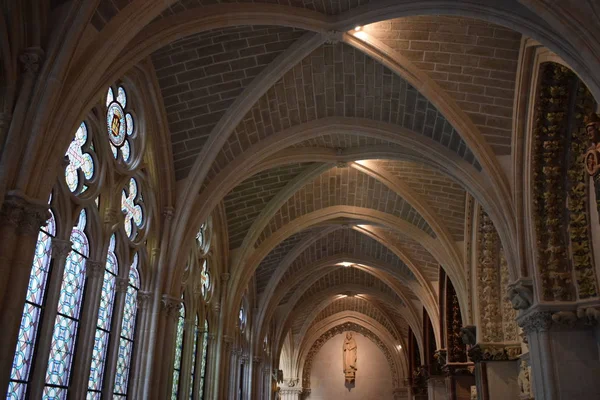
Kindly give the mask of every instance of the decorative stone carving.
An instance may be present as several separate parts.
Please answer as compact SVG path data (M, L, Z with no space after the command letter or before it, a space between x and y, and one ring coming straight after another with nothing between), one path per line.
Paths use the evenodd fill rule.
M41 48L37 47L29 47L24 50L19 57L19 61L21 62L23 71L26 75L33 77L37 75L40 69L43 62L45 52Z
M117 277L115 283L115 289L117 293L126 293L129 286L129 279L124 277Z
M586 308L582 308L577 310L577 317L580 319L585 320L586 325L593 325L600 321L600 309L599 309L595 307L590 307Z
M172 220L175 211L174 207L173 207L168 206L163 209L163 216L164 216L166 220Z
M500 311L500 295L499 262L498 258L499 248L499 239L492 222L488 215L480 207L479 222L479 256L478 275L479 281L478 286L479 304L481 323L480 329L482 338L484 342L498 342L502 341L502 328L501 330L502 317Z
M99 261L89 260L88 258L85 265L87 278L90 279L99 279L103 277L104 276L105 268L105 263Z
M138 308L141 310L147 309L148 306L151 301L152 297L152 293L147 291L138 291L137 298L138 304Z
M343 370L345 378L346 383L352 383L355 381L355 377L357 369L357 345L355 340L353 337L351 332L347 332L345 338L343 345Z
M570 327L573 327L577 321L577 314L571 311L558 311L560 312L553 313L552 316L552 320L557 323L562 325L566 325Z
M552 312L542 311L529 314L518 318L518 323L525 333L527 334L549 330L552 324Z
M440 367L444 366L447 362L447 351L444 349L438 349L440 350L436 350L433 357L436 360Z
M471 360L476 363L484 361L512 361L518 359L522 352L522 349L520 345L507 346L503 345L485 344L479 344L469 349L468 354Z
M161 298L163 310L168 317L175 320L179 317L179 313L182 306L181 300L167 295L163 295L162 300Z
M331 30L322 33L326 43L334 45L341 41L342 41L344 32L339 31Z
M457 296L454 288L450 280L448 280L446 290L446 319L447 317L446 326L448 327L447 336L448 349L447 350L448 362L466 362L467 360L466 348L461 339L461 334L460 330L462 326L462 318Z
M36 204L25 199L22 195L14 193L9 193L6 197L0 209L0 218L3 222L13 226L17 231L19 235L37 236L41 226L45 225L46 221L50 218L50 213L47 205Z
M501 300L501 312L502 318L501 325L503 336L503 342L514 342L518 341L518 327L516 321L517 312L513 307L510 297L508 296L509 274L508 265L503 248L501 247L499 252L500 264L500 293L503 294Z
M230 277L230 274L228 273L222 273L221 276L221 281L225 284L229 281Z
M510 299L513 308L517 310L524 310L529 308L533 303L533 295L532 290L530 286L526 286L520 283L516 283L508 286L508 296Z
M470 400L478 400L477 389L477 387L475 386L471 386L470 389Z
M260 364L262 361L262 357L256 356L254 356L252 360L254 364Z
M521 360L520 364L520 368L518 378L518 382L520 393L519 398L522 400L528 400L533 399L531 389L530 372L530 368L525 360Z
M52 238L51 247L51 257L56 260L63 260L67 257L71 250L72 246L72 242L68 240L63 240L55 238Z
M475 345L476 343L476 327L472 325L467 326L463 327L460 330L461 337L463 344L468 345Z
M220 312L221 308L221 304L219 302L215 301L212 305L213 310L217 315Z

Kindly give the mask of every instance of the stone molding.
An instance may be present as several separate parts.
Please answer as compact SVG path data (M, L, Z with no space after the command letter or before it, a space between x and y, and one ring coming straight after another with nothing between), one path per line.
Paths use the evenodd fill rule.
M223 283L227 283L229 280L231 275L228 273L222 273L221 275L221 279Z
M51 258L57 260L63 260L67 257L71 250L72 246L72 242L68 240L64 240L55 238L51 238Z
M520 344L509 345L481 343L470 348L468 352L469 357L474 363L490 361L513 361L518 359L522 353L522 349Z
M86 262L86 267L85 265L86 273L87 277L91 279L98 279L104 276L105 268L105 263L98 261L88 259Z
M163 209L163 216L164 216L166 220L172 220L172 219L174 215L175 211L174 207L168 206Z

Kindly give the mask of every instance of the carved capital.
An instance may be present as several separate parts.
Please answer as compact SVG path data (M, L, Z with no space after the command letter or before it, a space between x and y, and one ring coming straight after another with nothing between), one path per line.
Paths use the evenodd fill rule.
M529 314L522 317L519 317L517 322L526 334L545 331L549 330L553 322L552 317L552 313L547 311L542 311Z
M41 48L35 47L31 47L24 50L19 57L19 60L22 66L22 69L25 74L32 76L36 76L40 69L43 62L44 56L44 52Z
M348 162L343 161L339 161L336 163L336 167L339 168L347 168L348 166Z
M138 304L138 308L144 310L142 309L147 309L148 306L151 301L152 297L152 292L146 291L138 291L137 298Z
M113 208L109 208L105 210L104 217L104 223L110 227L112 227L118 224L122 219L123 221L123 215L121 211Z
M56 260L65 260L71 250L72 246L72 242L68 240L63 240L55 238L52 238L51 245L51 257Z
M262 357L256 356L254 356L252 360L254 364L260 364L262 361Z
M100 279L104 276L105 268L105 264L102 262L88 259L86 262L86 272L88 279Z
M212 306L213 311L218 314L220 312L221 308L221 306L219 302L215 302Z
M50 217L50 213L47 204L37 204L28 200L21 195L16 194L7 195L0 211L0 219L4 222L14 227L20 235L37 236L41 226L43 226Z
M476 363L484 361L512 361L518 359L522 352L521 345L509 345L505 346L500 344L499 345L491 344L478 344L468 350L469 359Z
M126 293L129 286L129 279L124 277L117 277L116 280L115 285L115 289L117 293Z
M181 300L167 295L163 295L162 300L161 298L163 310L168 317L174 320L178 318L180 310L182 306Z
M209 343L213 342L216 337L217 336L213 333L209 333L206 337L207 337L207 342Z
M229 281L230 277L230 274L228 273L222 273L221 276L221 281L225 284Z

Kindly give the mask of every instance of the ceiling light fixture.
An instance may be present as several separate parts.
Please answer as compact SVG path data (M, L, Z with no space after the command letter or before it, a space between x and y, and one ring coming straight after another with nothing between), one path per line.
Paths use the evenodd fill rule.
M401 350L402 349L402 345L398 344L400 345L397 345L398 350Z
M341 265L346 268L351 266L354 264L350 262L342 262L340 263L338 264Z
M363 28L362 27L358 25L356 26L355 26L354 30L358 32L359 31Z

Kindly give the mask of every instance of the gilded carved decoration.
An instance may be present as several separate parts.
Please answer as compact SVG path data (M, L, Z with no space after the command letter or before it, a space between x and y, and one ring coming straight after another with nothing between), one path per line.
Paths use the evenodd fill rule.
M398 388L399 384L398 375L395 363L391 354L386 346L379 337L369 330L357 324L349 322L345 322L330 329L321 335L312 345L305 359L302 377L302 385L305 390L310 388L310 378L313 358L325 343L335 336L348 331L356 332L368 338L382 351L385 356L391 371L393 379L393 386Z
M522 352L521 344L511 345L479 344L470 348L468 353L471 360L475 363L485 361L510 361L517 360Z
M503 248L499 248L500 270L500 292L502 296L501 304L502 318L502 329L504 342L515 342L519 340L518 335L518 327L516 322L517 312L513 307L508 288L509 286L509 274L508 265Z
M446 301L447 309L446 316L447 320L446 327L447 325L448 362L467 362L466 346L462 341L461 329L462 325L462 317L457 295L451 282L448 278L446 292Z
M534 397L531 388L531 382L530 378L531 374L531 368L528 364L526 360L521 360L520 364L520 368L518 378L519 392L520 390L519 398L522 400L532 400Z
M488 215L480 209L479 240L478 288L478 294L480 305L480 312L481 324L480 328L483 342L498 342L502 341L502 318L500 312L500 301L498 255L498 238L492 222Z
M598 155L594 145L586 152L589 145L584 116L595 109L593 97L577 76L566 67L553 63L543 63L540 70L540 79L533 136L533 198L538 268L541 278L541 298L546 301L571 301L575 299L574 279L576 283L578 298L596 297L598 293L590 240L589 195L587 171L594 176L598 176ZM589 135L593 144L595 135Z

